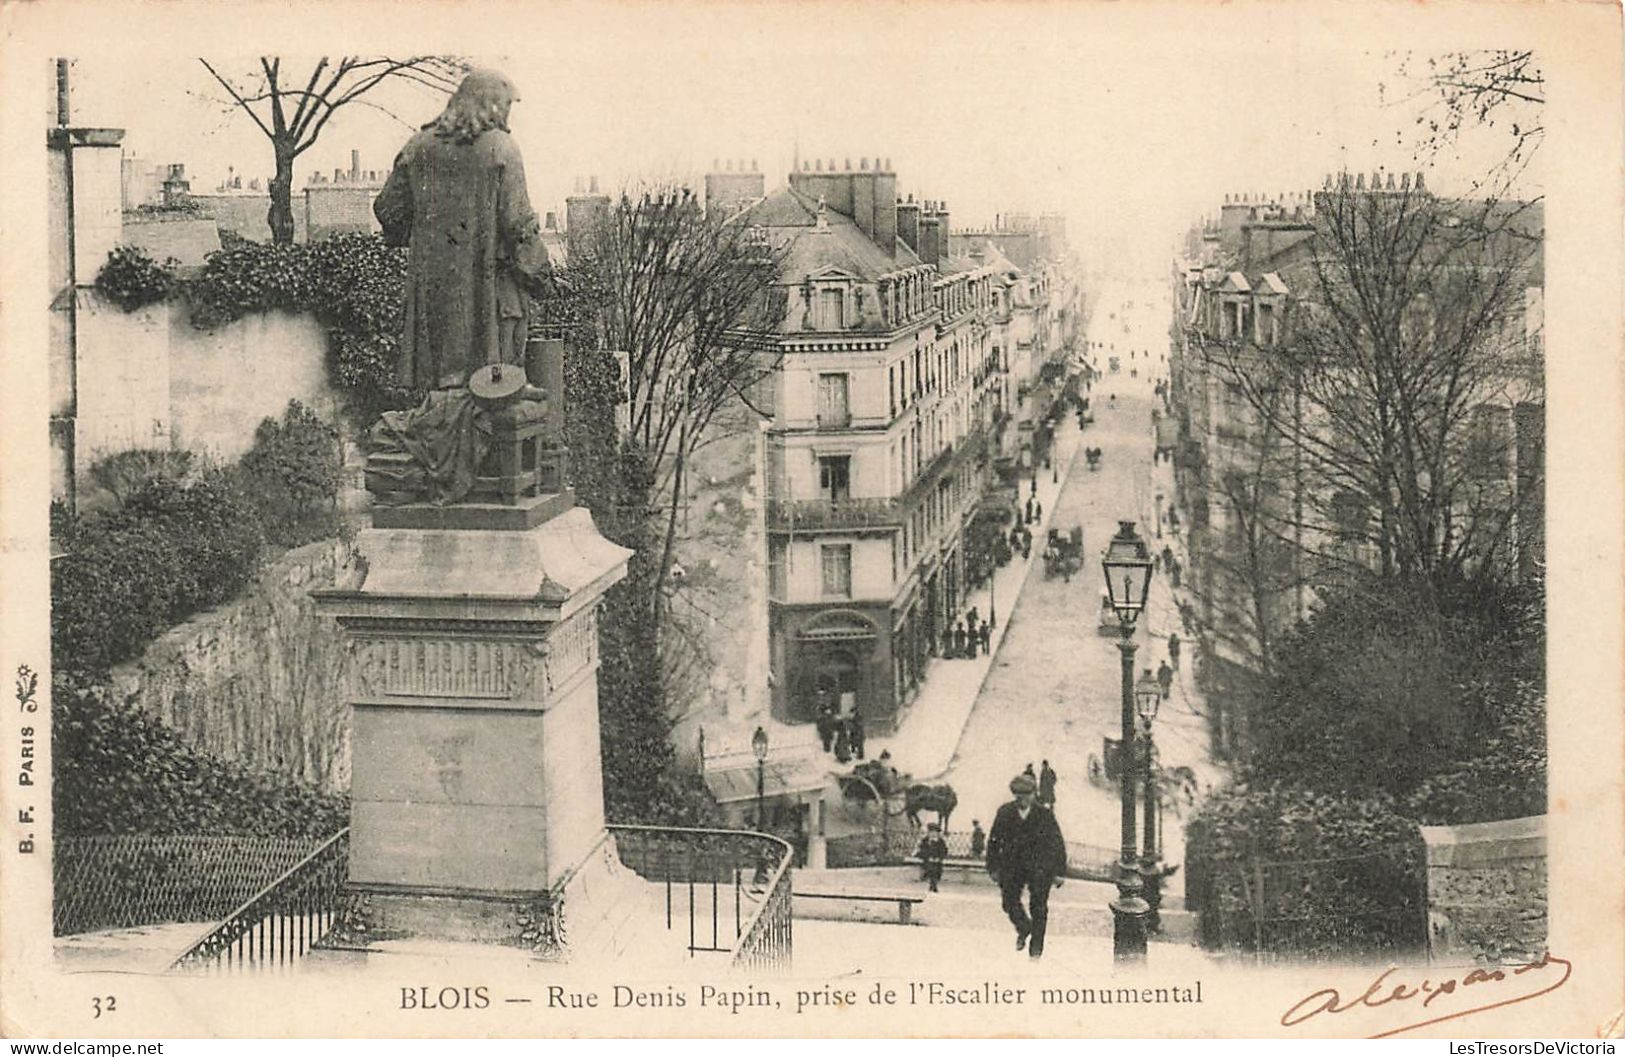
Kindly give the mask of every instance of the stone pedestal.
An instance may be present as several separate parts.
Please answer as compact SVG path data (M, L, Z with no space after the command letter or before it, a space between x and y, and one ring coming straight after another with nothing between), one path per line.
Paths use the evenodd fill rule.
M559 497L542 496L502 506L395 507L356 540L359 557L353 579L317 593L319 611L336 616L348 640L348 696L352 706L352 819L347 896L327 948L377 950L391 942L425 940L523 947L554 955L562 953L560 905L565 886L602 849L605 839L597 698L597 606L604 592L623 575L630 552L600 537L584 507L558 511Z

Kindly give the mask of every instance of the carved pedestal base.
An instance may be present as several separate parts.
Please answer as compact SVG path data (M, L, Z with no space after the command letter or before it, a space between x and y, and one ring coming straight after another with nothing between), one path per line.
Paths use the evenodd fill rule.
M470 894L379 890L353 885L345 890L333 927L317 946L321 951L378 954L408 951L435 944L462 944L503 947L525 952L544 960L565 960L564 898L543 893L478 896Z
M564 887L605 844L597 694L597 602L623 574L628 552L598 536L587 510L574 508L527 527L529 514L550 497L537 497L514 506L376 509L375 528L359 533L354 578L316 594L319 610L337 617L349 644L348 696L353 712L348 892L326 948L375 951L403 943L461 943L557 955L561 950ZM516 523L480 521L493 511L517 517ZM481 524L451 527L460 516ZM378 526L378 521L400 518L400 526Z

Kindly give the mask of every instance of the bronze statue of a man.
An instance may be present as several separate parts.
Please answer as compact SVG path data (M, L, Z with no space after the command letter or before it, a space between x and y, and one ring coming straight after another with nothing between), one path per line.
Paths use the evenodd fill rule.
M373 207L387 243L411 250L397 380L403 387L417 389L462 387L475 367L493 363L522 363L527 333L527 291L551 272L537 218L529 200L520 150L508 130L508 114L518 95L509 79L496 71L476 70L466 75L442 114L407 141Z
M509 112L518 95L510 80L496 71L474 70L464 78L442 114L407 141L373 206L387 244L410 248L396 380L403 389L427 391L426 401L415 409L385 413L369 435L372 454L385 457L369 460L368 485L386 503L425 499L438 503L457 502L467 495L489 447L489 422L468 388L471 373L490 364L512 364L523 378L530 292L550 275L550 265L528 194L520 152L507 127ZM526 385L520 399L536 398L541 392Z

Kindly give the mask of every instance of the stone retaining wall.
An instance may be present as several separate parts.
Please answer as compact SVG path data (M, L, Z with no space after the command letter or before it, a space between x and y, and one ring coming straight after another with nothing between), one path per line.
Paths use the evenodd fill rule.
M349 786L350 734L342 683L342 641L334 620L314 614L310 589L329 583L354 560L350 544L336 539L301 546L269 564L239 598L168 631L145 651L141 659L116 668L110 681L115 695L177 730L190 744L217 757L287 774L330 791L345 791Z
M1443 961L1506 961L1538 957L1545 947L1547 932L1547 876L1545 816L1457 826L1420 827L1426 850L1430 958Z

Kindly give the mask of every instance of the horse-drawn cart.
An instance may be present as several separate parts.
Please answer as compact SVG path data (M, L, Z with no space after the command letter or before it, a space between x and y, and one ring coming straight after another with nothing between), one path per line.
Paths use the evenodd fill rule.
M1064 536L1059 529L1053 528L1049 530L1044 553L1046 579L1062 576L1069 582L1071 577L1083 568L1083 533L1081 525L1075 525Z

